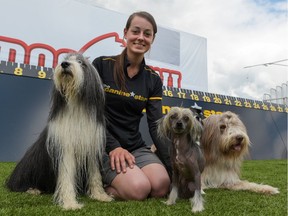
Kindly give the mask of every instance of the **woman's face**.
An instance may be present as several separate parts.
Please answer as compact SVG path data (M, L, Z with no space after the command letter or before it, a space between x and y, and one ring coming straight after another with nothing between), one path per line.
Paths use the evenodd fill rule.
M130 27L128 29L124 28L124 37L126 38L127 42L127 52L129 56L129 54L136 55L143 55L149 50L154 39L154 34L152 25L150 22L143 18L138 16L136 16L132 19Z

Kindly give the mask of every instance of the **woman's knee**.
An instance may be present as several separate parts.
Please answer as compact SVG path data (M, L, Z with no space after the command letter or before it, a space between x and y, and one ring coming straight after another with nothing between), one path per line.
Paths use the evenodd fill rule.
M151 195L153 197L162 197L166 196L169 192L170 188L170 178L165 176L163 176L157 181L152 182Z
M151 164L142 168L143 171L148 178L150 182L151 186L151 194L149 194L153 197L163 197L167 195L169 191L170 187L170 179L168 174L166 170L162 165L158 164Z
M129 182L129 185L127 185L129 189L128 191L127 189L127 196L128 196L130 200L144 200L147 198L151 191L151 185L148 179L134 179L134 181Z
M149 180L141 171L137 173L132 175L131 176L131 172L127 172L126 174L117 176L112 182L111 186L117 191L117 196L119 196L118 198L126 200L143 200L147 198L151 191L151 185Z

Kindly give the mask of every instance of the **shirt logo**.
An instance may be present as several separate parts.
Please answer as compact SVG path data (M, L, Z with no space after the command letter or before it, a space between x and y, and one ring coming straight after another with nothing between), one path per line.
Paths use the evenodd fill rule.
M136 100L138 100L144 102L148 100L148 98L144 97L145 96L135 94L133 91L129 93L130 92L126 92L121 90L117 90L112 88L108 85L104 84L104 91L107 93L109 93L121 96L127 97L131 97L135 99Z

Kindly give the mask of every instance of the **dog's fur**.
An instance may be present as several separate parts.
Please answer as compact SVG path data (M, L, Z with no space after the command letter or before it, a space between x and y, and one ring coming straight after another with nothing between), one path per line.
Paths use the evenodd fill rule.
M240 174L242 162L249 152L250 141L245 126L238 116L234 113L228 111L218 115L211 115L203 121L204 125L204 128L201 140L201 144L203 148L203 152L206 160L205 168L202 174L202 189L209 188L224 188L234 190L247 190L259 193L272 194L279 193L278 189L267 185L259 184L242 180L240 180Z
M56 67L53 79L54 84L51 101L52 105L48 119L47 125L40 135L35 143L30 147L7 180L6 185L11 191L37 193L54 193L54 200L65 209L80 209L83 205L77 202L76 197L78 192L87 192L92 199L96 199L102 201L110 201L113 199L106 194L103 188L99 167L101 162L105 141L104 92L101 80L96 70L82 54L78 53L69 53L65 58L63 62Z
M173 171L172 176L172 189L166 204L169 205L175 204L177 198L190 198L192 210L192 212L198 212L204 210L203 199L201 193L201 172L203 171L205 163L204 157L200 149L200 139L202 131L202 126L190 109L177 107L172 107L169 113L158 121L158 133L161 138L167 138L172 141L171 150L171 162Z

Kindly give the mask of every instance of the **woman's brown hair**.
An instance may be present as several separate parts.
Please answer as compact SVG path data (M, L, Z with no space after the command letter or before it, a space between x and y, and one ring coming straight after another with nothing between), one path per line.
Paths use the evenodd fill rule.
M116 61L114 66L114 70L113 73L116 84L121 90L126 90L125 77L124 69L124 65L125 57L127 53L127 48L125 48L122 52L121 54L116 57ZM145 19L152 24L153 30L153 37L154 39L157 32L157 26L155 21L152 15L147 12L143 11L138 11L140 12L136 12L130 15L126 23L126 24L125 28L128 30L134 17L136 17L137 16Z

